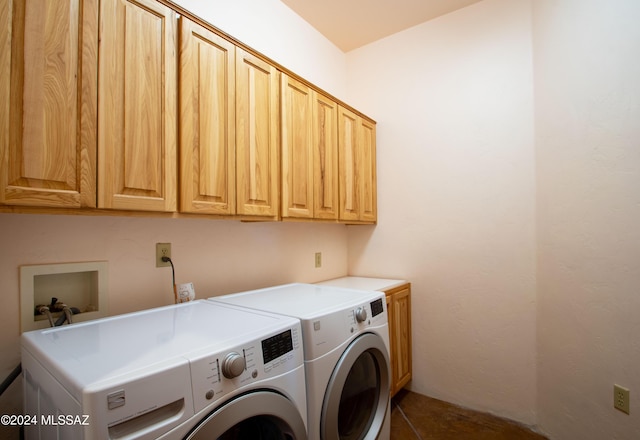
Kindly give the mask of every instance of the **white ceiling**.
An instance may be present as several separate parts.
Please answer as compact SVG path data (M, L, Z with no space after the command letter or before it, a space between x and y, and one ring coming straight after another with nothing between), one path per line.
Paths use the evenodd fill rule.
M429 20L475 3L482 0L300 0L280 0L284 3L342 50L346 52Z

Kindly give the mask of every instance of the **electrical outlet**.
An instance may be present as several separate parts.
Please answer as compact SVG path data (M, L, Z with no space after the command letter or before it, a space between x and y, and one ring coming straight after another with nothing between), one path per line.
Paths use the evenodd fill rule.
M156 267L163 267L170 266L170 262L166 262L162 261L162 257L166 256L167 257L171 258L171 243L156 243Z
M628 414L630 414L630 391L627 389L618 385L614 384L614 407L619 410Z
M315 255L315 268L321 268L322 264L322 256L321 252L316 252Z

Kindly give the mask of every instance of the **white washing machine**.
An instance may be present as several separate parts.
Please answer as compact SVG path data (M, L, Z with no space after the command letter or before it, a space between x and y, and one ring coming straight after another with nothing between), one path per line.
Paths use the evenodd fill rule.
M390 439L390 412L389 408L390 380L388 323L385 298L382 292L365 291L306 284L290 284L282 286L211 298L209 300L282 314L301 319L307 383L308 421L309 440L364 439Z
M306 440L306 402L302 339L300 320L285 316L201 300L88 322L25 333L21 338L25 413L37 418L25 428L26 439L246 439L272 438L292 440Z

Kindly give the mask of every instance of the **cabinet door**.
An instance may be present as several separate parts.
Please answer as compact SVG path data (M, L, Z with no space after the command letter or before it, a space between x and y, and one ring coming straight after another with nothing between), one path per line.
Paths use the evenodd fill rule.
M389 314L391 314L389 321L391 345L392 371L392 380L394 393L406 385L411 378L412 372L411 320L410 286L406 285L391 293L390 298L391 305Z
M279 139L279 73L276 68L257 57L237 48L236 53L236 169L237 213L245 215L277 217L279 208L279 167L278 163Z
M314 92L313 119L314 190L314 218L325 219L338 219L339 207L338 161L338 106L336 102L319 93Z
M396 394L398 390L396 387L397 378L396 369L397 371L395 356L396 358L396 343L394 314L392 296L386 292L385 300L386 299L387 312L389 335L389 349L390 355L391 377L390 394L392 398Z
M340 106L338 111L339 119L339 161L340 217L341 220L359 220L359 186L358 165L359 159L358 136L358 118L356 114Z
M359 121L359 146L360 154L359 173L361 181L360 196L360 208L359 219L362 221L373 222L377 221L377 200L376 155L376 125L373 123L362 118Z
M312 89L282 73L281 89L282 97L281 113L282 132L282 217L312 218L314 205L313 196L314 176L313 161L314 157L312 139L312 110L313 102Z
M232 43L182 16L180 20L180 149L180 210L184 212L215 214L235 214L235 47Z
M176 105L177 76L176 53L177 21L175 12L154 0L100 0L99 84L98 89L99 116L98 157L99 174L98 197L100 208L161 211L175 211L177 195L176 144L177 112Z
M353 112L340 106L338 111L339 119L339 162L340 184L340 219L347 221L375 222L377 218L376 185L375 124L362 118Z
M98 7L97 0L38 0L20 1L2 0L0 11L1 28L0 35L0 101L1 141L0 156L0 204L57 207L95 207L96 119L96 58Z
M283 74L281 83L282 99L282 213L283 217L338 219L338 172L337 103L313 89Z
M9 151L10 115L11 65L12 21L14 0L0 0L0 203L6 202L6 189L8 185L9 161Z

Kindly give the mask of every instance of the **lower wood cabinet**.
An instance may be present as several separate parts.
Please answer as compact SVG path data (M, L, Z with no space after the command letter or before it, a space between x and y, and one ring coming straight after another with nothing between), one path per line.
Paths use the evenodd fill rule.
M390 357L392 377L391 380L391 396L395 395L402 388L411 380L412 374L412 353L411 330L411 289L410 282L401 286L385 291L388 315L389 334L390 342Z

